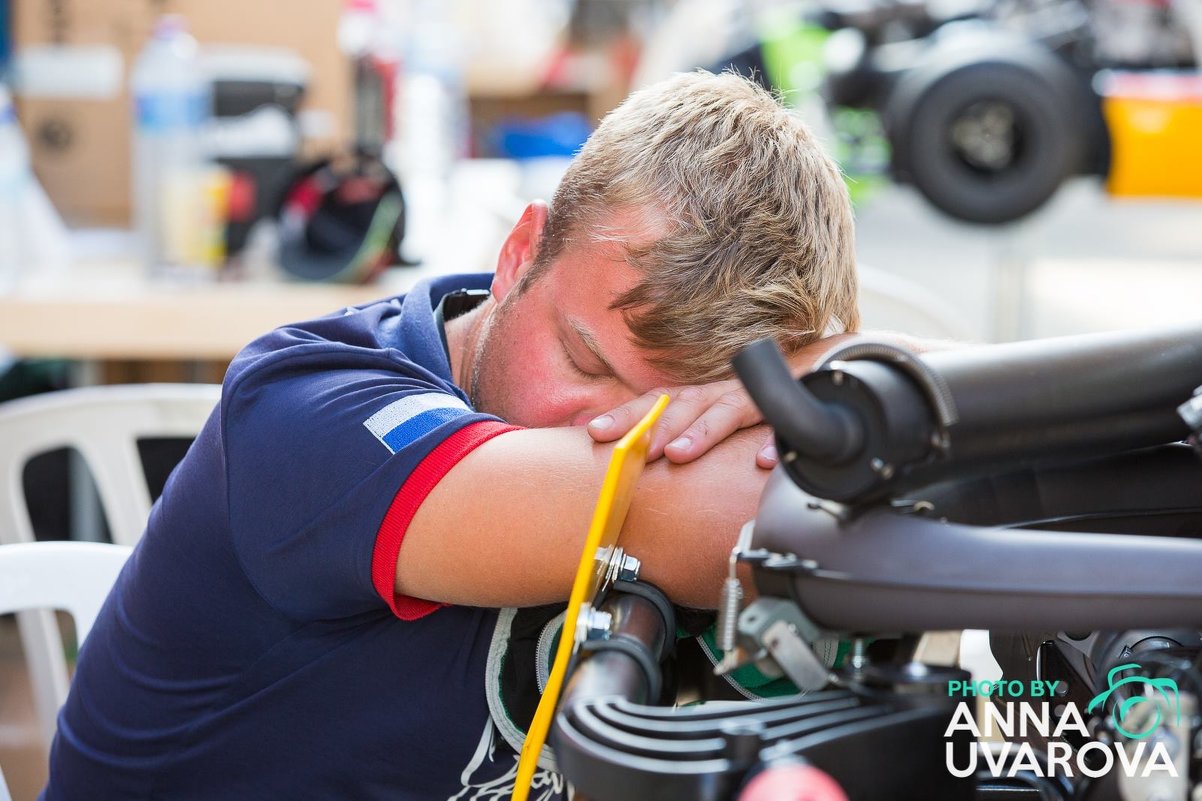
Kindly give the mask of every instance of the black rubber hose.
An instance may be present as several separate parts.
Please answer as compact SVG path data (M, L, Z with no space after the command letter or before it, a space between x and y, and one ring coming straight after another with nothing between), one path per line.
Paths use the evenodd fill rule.
M850 504L948 479L1037 465L1061 464L1179 440L1191 433L1176 410L1202 382L1202 325L1193 325L1151 331L1110 333L931 351L919 357L926 368L914 371L884 352L813 371L797 383L772 342L757 342L735 358L736 371L779 438L786 471L808 493Z
M731 362L736 373L770 425L788 448L829 464L840 464L859 452L864 438L860 421L848 410L820 401L798 383L789 372L788 366L775 342L770 339L762 339L742 350Z

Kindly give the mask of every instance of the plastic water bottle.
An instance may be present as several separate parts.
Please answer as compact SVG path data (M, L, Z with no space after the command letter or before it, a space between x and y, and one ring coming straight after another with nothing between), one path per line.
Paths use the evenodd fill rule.
M4 85L0 83L0 294L12 291L26 268L21 221L21 203L27 192L31 178L28 148L17 123L10 93Z
M70 260L70 236L60 217L33 174L28 147L15 114L10 93L4 85L0 83L0 294L11 292L23 280L35 274L50 275L60 273Z
M408 218L403 249L407 260L422 261L437 251L438 221L447 217L452 174L457 162L468 154L468 104L458 54L461 50L447 4L432 0L413 0L407 45L404 52L399 128L394 159L406 196Z
M213 275L212 265L206 265L206 178L209 166L203 138L212 114L212 89L199 64L198 47L181 16L168 15L157 21L152 38L137 57L132 74L132 93L134 106L133 169L133 204L135 228L140 238L144 265L150 276L158 278L193 278Z

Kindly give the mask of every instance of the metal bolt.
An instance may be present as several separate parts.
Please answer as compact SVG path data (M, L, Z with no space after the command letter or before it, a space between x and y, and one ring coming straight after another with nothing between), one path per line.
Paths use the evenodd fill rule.
M574 636L576 642L580 642L586 640L589 634L589 626L590 614L593 608L590 603L584 602L580 607L576 621Z
M612 616L609 612L598 609L590 609L588 613L586 625L587 629L586 634L586 639L591 640L596 640L608 638L612 624Z
M855 638L852 643L852 649L850 663L851 668L855 671L861 671L868 663L865 640L861 638Z
M621 581L634 581L638 579L639 574L641 567L641 563L637 558L627 554L623 554L617 572L617 579Z

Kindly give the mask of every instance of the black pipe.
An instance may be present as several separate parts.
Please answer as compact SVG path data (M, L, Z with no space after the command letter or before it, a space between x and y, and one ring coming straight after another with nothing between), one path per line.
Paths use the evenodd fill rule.
M959 463L993 462L1021 457L1040 451L1101 454L1184 439L1188 432L1175 407L1191 398L1193 389L1202 384L1202 328L1196 324L1186 328L1140 332L1107 333L928 353L921 358L945 380L960 413L960 422L951 429L951 456Z
M775 342L770 339L755 341L732 359L733 368L768 421L772 423L780 438L788 444L790 450L797 450L835 464L845 461L860 449L862 434L858 421L844 409L821 401L803 390L792 376Z
M786 469L797 484L813 495L853 503L951 476L964 477L1006 465L1014 467L1063 463L1182 439L1189 432L1175 411L1202 382L1202 324L1192 326L1141 332L1109 333L935 351L920 356L927 370L908 370L887 360L841 362L836 352L833 363L794 382L773 343L755 343L736 358L736 371L776 432L782 453L797 455L786 460ZM952 425L943 424L950 415L933 407L935 396L950 404ZM849 438L839 421L856 420L856 433ZM847 457L849 439L859 439L860 448Z
M618 696L636 703L656 703L662 679L659 673L659 660L669 636L664 616L652 601L637 594L611 592L600 608L613 616L608 641L620 644L616 648L596 647L586 648L565 689L559 705L560 710L570 709L574 703L606 697Z

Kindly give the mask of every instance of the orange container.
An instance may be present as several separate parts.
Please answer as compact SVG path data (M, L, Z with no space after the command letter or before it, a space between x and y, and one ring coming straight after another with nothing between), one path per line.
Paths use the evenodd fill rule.
M1139 73L1110 73L1100 76L1104 113L1111 137L1111 165L1107 180L1108 191L1115 196L1162 196L1202 198L1202 74L1195 72L1157 72Z

